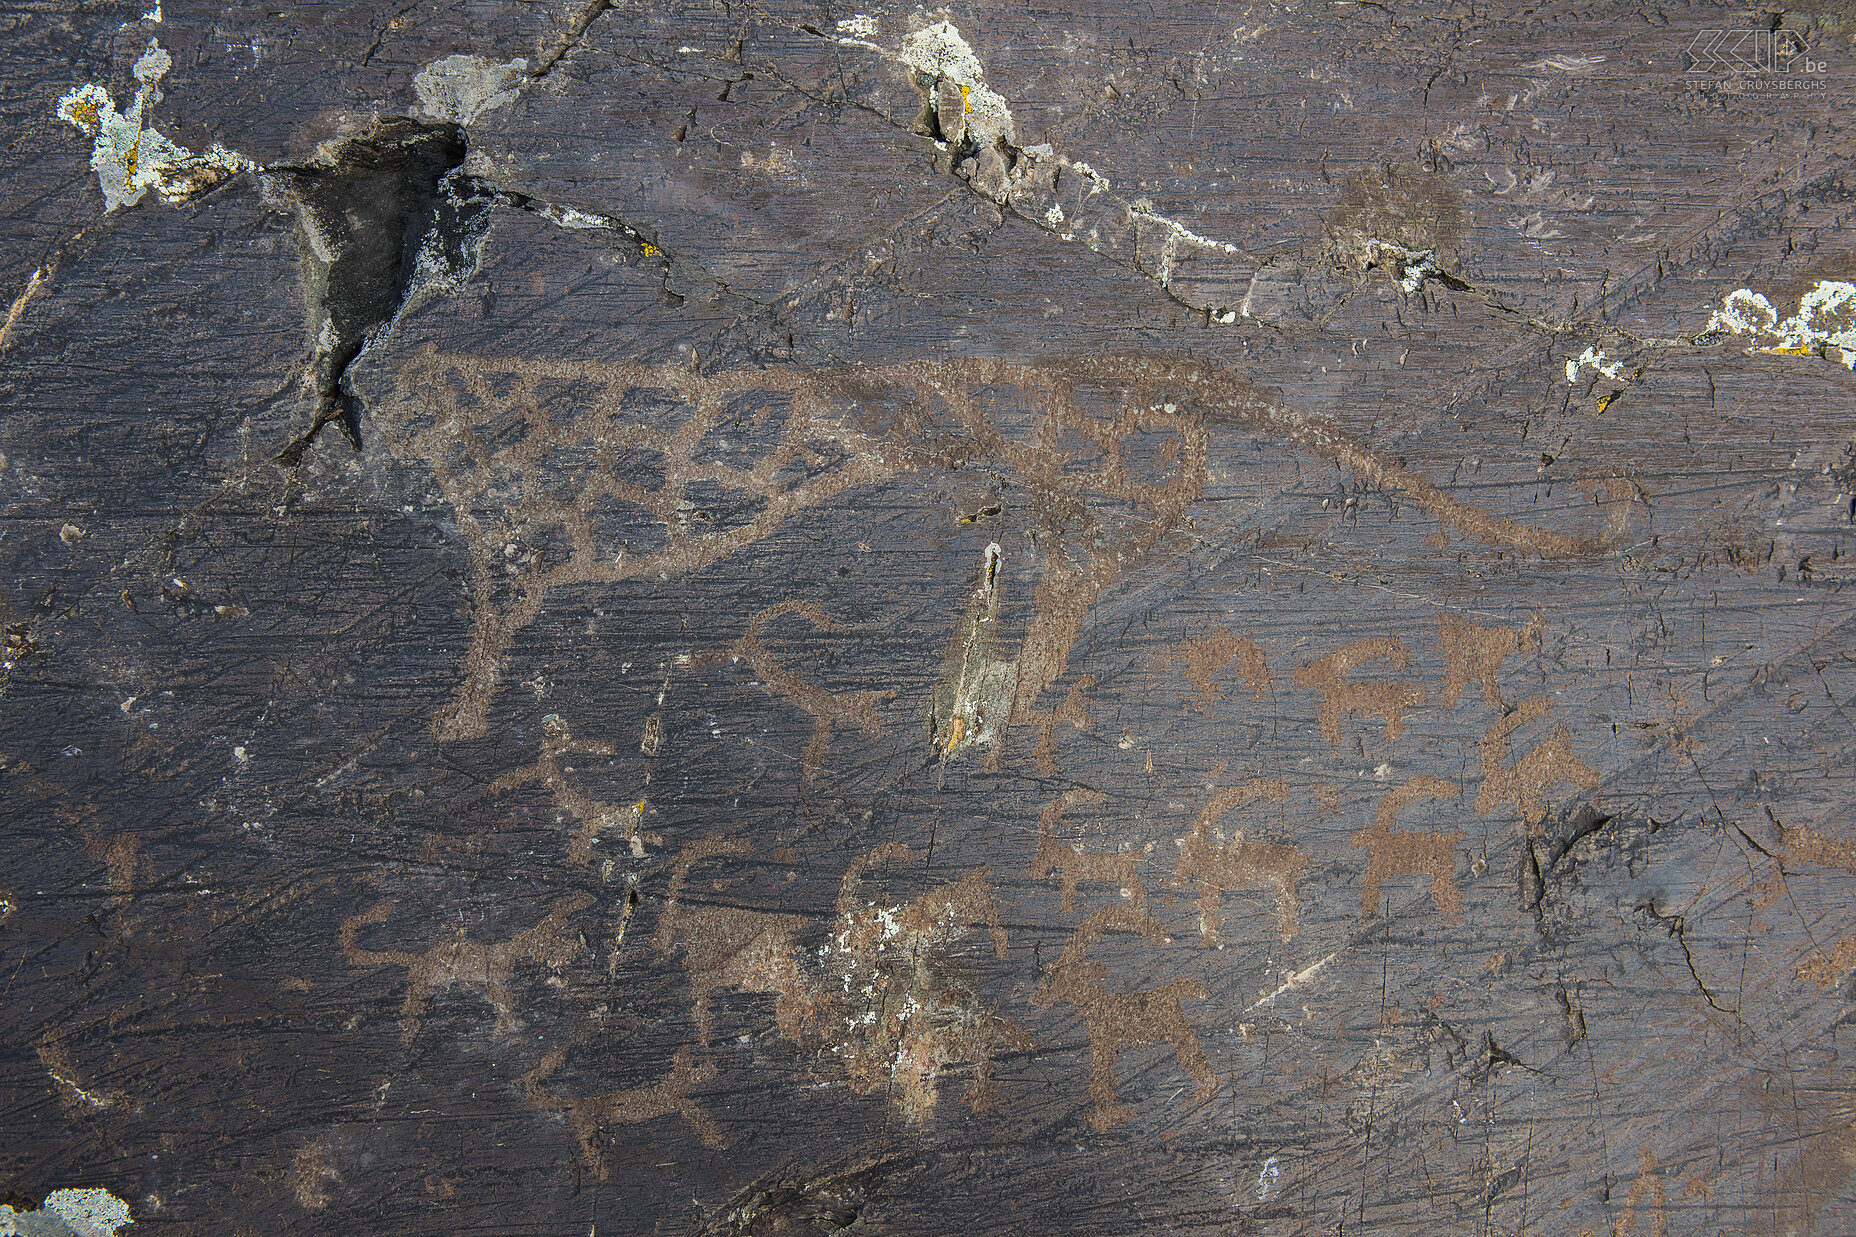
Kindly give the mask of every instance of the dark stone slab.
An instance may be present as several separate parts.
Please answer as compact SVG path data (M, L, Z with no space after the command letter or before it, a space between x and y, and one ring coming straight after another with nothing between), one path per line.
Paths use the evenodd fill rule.
M1856 1215L1841 1031L1856 954L1851 526L1856 514L1849 18L1836 9L1334 8L634 6L593 4L238 7L24 4L1 16L1 550L0 1231L266 1233L1841 1233Z

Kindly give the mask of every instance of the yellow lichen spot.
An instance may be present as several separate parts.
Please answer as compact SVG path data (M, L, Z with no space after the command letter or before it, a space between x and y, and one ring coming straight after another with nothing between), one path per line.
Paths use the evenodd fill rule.
M1614 391L1600 398L1597 403L1597 412L1604 413L1613 402L1622 395L1623 391Z
M86 102L75 106L70 111L70 121L84 130L87 134L94 135L100 127L97 105L93 102Z
M1794 356L1808 356L1816 354L1817 348L1809 346L1777 346L1759 350L1770 354Z
M642 252L647 257L659 257L663 256L661 249L649 242L642 242Z
M950 756L958 746L964 734L965 728L964 719L957 715L951 720L946 738L942 745L943 757Z
M961 84L960 89L963 102L964 114L972 114L973 108L970 99L970 87L965 84Z
M127 180L133 184L137 169L137 153L141 139L139 133L135 141L130 147L125 156L125 168Z
M642 818L649 806L648 799L642 798L632 806L631 810L636 817Z

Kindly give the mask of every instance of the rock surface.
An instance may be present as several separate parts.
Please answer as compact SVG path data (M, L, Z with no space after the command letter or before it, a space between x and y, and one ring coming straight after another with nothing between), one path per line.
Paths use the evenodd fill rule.
M0 13L0 322L0 791L0 1232L304 1233L1845 1233L1856 1225L1856 1118L1838 1045L1856 967L1856 606L1856 285L1851 112L1856 26L1844 10L1357 4L835 9L807 3L218 6L30 0Z

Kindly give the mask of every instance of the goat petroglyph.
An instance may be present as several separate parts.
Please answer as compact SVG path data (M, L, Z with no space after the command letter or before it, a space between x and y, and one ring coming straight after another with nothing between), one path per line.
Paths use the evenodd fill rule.
M1078 808L1101 805L1107 799L1102 793L1084 788L1065 792L1041 811L1038 828L1039 840L1037 851L1026 873L1035 880L1057 875L1061 882L1060 911L1073 913L1077 888L1081 882L1109 884L1134 909L1144 911L1147 897L1136 872L1143 854L1135 851L1113 852L1085 851L1080 844L1063 841L1056 835L1061 818Z
M1429 776L1412 779L1385 795L1369 827L1352 834L1353 847L1370 850L1369 865L1362 879L1362 916L1370 917L1377 913L1381 882L1411 875L1428 876L1432 900L1453 922L1460 917L1461 895L1455 881L1456 855L1462 832L1396 832L1393 815L1402 808L1425 799L1452 799L1461 796L1460 786Z
M716 858L740 858L752 853L752 845L744 840L717 838L692 843L683 849L676 863L653 940L659 954L681 953L692 1002L692 1014L700 1044L707 1045L714 1039L713 996L724 989L775 994L778 1029L789 1039L800 1039L814 1015L815 994L801 967L801 954L795 938L809 925L806 917L758 911L734 906L691 904L686 892L692 867Z
M1370 661L1384 660L1403 671L1412 660L1400 637L1382 637L1357 641L1328 656L1299 667L1292 678L1296 686L1320 691L1323 698L1319 713L1321 733L1332 748L1339 749L1341 715L1365 714L1382 718L1387 742L1395 741L1403 731L1405 710L1425 707L1429 702L1428 691L1409 681L1358 682L1344 677L1351 671Z
M1166 650L1162 656L1163 664L1180 665L1198 694L1200 711L1210 714L1224 694L1219 680L1227 669L1234 667L1256 699L1264 699L1273 680L1264 651L1248 638L1225 629L1217 629L1203 637L1187 636L1177 645Z
M1233 811L1259 801L1281 803L1289 796L1287 785L1277 778L1255 778L1217 793L1198 816L1191 834L1175 840L1180 849L1176 871L1170 882L1174 889L1192 885L1198 890L1201 941L1208 946L1218 945L1223 919L1222 898L1227 891L1265 888L1274 895L1281 938L1287 942L1297 932L1298 901L1294 885L1307 868L1308 856L1291 846L1250 840L1239 829L1228 842L1218 824Z
M854 725L864 736L880 736L884 726L875 706L894 697L894 690L864 691L835 694L811 683L782 664L764 642L763 632L767 625L786 615L799 615L819 631L836 632L841 627L814 602L790 601L760 610L750 618L746 633L725 651L705 653L692 658L693 668L742 661L758 675L761 687L770 695L787 700L815 718L814 732L802 756L802 783L811 783L824 771L823 761L835 725Z
M1543 624L1538 615L1522 627L1489 626L1472 623L1446 611L1438 617L1440 626L1437 646L1446 663L1446 683L1439 695L1439 704L1446 709L1456 706L1463 690L1472 680L1480 684L1484 702L1494 709L1502 706L1499 684L1500 669L1507 659L1531 649L1539 650Z
M729 1144L721 1129L692 1094L693 1087L714 1080L717 1070L712 1063L695 1064L692 1049L687 1045L677 1050L668 1074L654 1085L566 1099L549 1091L541 1084L559 1069L566 1056L566 1048L551 1049L534 1069L524 1076L524 1090L531 1103L545 1111L565 1111L585 1160L599 1180L606 1181L611 1171L604 1152L607 1129L614 1125L643 1122L671 1115L681 1115L706 1146L720 1151Z
M971 974L958 959L956 948L976 924L987 928L998 958L1007 957L1007 933L984 866L970 870L952 883L902 903L866 896L866 880L877 865L913 865L915 852L903 843L886 844L852 860L842 880L833 921L825 942L810 952L798 944L810 920L737 907L689 906L689 870L706 859L745 857L751 849L738 841L715 839L686 847L675 870L656 940L660 954L682 949L698 1033L705 1045L714 1039L713 995L724 989L775 994L775 1023L781 1036L802 1046L823 1048L842 1066L853 1091L863 1095L882 1088L907 1119L922 1122L937 1103L940 1076L953 1066L969 1066L973 1073L963 1098L976 1112L993 1109L992 1062L1001 1049L1029 1050L1035 1043L1018 1023L984 1004Z
M1075 931L1059 958L1049 967L1030 1001L1043 1010L1061 1002L1071 1005L1087 1026L1091 1047L1090 1124L1102 1133L1132 1116L1134 1111L1119 1099L1118 1064L1122 1051L1162 1042L1171 1045L1181 1068L1195 1081L1195 1098L1202 1103L1216 1093L1217 1081L1198 1037L1184 1016L1183 1001L1207 999L1208 991L1197 980L1182 979L1148 990L1110 991L1101 986L1108 974L1105 964L1087 959L1089 948L1108 932L1135 933L1156 947L1168 942L1162 924L1144 913L1116 905L1095 910Z
M421 1019L433 994L458 985L479 994L494 1009L498 1034L510 1034L520 1026L511 985L515 968L522 962L532 962L557 973L581 954L585 943L568 920L594 903L591 895L575 894L558 900L540 922L506 940L492 943L467 941L462 928L454 938L421 951L367 949L360 944L361 930L384 923L392 914L393 902L385 899L343 921L340 934L343 953L354 968L398 967L407 970L407 991L400 1015L403 1042L410 1044L417 1035Z
M1540 837L1550 804L1548 791L1556 785L1570 784L1591 792L1601 784L1600 775L1572 751L1569 728L1558 723L1545 742L1523 754L1512 767L1506 765L1509 737L1518 728L1549 715L1552 705L1544 696L1523 700L1513 712L1495 721L1481 743L1481 760L1484 780L1474 805L1478 814L1486 815L1498 810L1503 804L1512 804L1519 814L1529 837Z
M908 846L892 842L857 859L846 872L837 902L838 916L827 944L819 952L822 974L820 1030L847 1071L853 1089L863 1094L886 1086L892 1101L910 1121L922 1122L937 1102L939 1075L952 1065L970 1065L973 1077L962 1098L976 1112L989 1112L996 1106L992 1083L993 1059L1000 1050L1029 1050L1036 1043L1018 1023L984 1006L971 976L956 961L953 948L977 924L988 928L997 958L1007 958L1007 936L984 866L970 870L951 885L923 894L903 905L891 905L863 896L865 875L877 864L910 865L916 858Z
M501 793L529 784L539 784L552 796L554 803L578 822L569 850L570 860L581 865L591 860L598 838L608 832L617 832L630 846L633 857L643 857L644 840L638 827L649 804L642 798L630 806L617 806L598 800L573 787L567 779L575 770L561 761L576 755L611 757L617 750L608 743L576 739L567 723L556 714L543 716L540 749L535 763L503 775L492 782L491 791Z

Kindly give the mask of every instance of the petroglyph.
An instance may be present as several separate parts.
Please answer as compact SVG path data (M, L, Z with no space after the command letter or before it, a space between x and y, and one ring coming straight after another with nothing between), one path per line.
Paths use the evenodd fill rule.
M532 1104L544 1110L564 1111L578 1140L583 1157L600 1182L609 1179L610 1168L604 1153L605 1131L613 1125L644 1122L671 1115L681 1115L707 1147L719 1150L729 1145L721 1129L690 1093L695 1086L713 1080L717 1073L713 1063L694 1064L692 1049L687 1045L677 1050L669 1073L655 1085L571 1098L557 1096L543 1087L543 1082L558 1069L566 1057L566 1048L553 1048L523 1080L525 1093Z
M1331 459L1370 486L1404 493L1442 523L1476 540L1550 557L1606 552L1604 536L1578 538L1502 519L1459 501L1331 426L1209 366L1137 355L1075 357L1028 365L978 359L811 372L780 368L704 375L694 364L623 365L446 356L427 349L401 368L395 395L377 410L393 451L432 473L467 543L472 569L471 644L457 698L437 722L442 738L480 736L510 642L539 616L551 588L687 575L714 564L777 532L792 516L909 471L982 466L1014 477L1028 489L1044 569L1033 594L1035 612L1018 650L1010 719L1013 724L1052 724L1039 698L1061 678L1085 615L1098 596L1173 534L1205 488L1211 429L1229 426ZM1002 397L1032 406L1042 417L1004 433L989 408ZM1363 706L1397 712L1367 684Z
M1034 756L1034 768L1040 777L1055 777L1060 770L1057 763L1058 725L1066 723L1076 729L1085 730L1093 723L1084 700L1085 693L1093 687L1096 681L1094 675L1082 675L1073 683L1063 702L1045 716Z
M353 968L398 967L407 971L407 992L401 1011L402 1042L411 1044L432 994L461 985L479 994L495 1011L497 1033L510 1034L519 1027L511 984L515 968L522 962L532 962L558 974L582 952L585 943L567 921L594 903L593 896L576 894L557 900L542 921L500 943L468 942L461 927L455 938L420 952L364 949L359 940L362 930L385 922L392 915L393 903L387 899L343 921L340 934L344 955Z
M1200 813L1190 834L1175 841L1180 851L1177 868L1169 884L1176 889L1195 884L1199 895L1201 941L1208 946L1217 946L1223 919L1222 898L1229 891L1263 888L1274 894L1281 938L1286 941L1296 933L1299 904L1294 886L1307 867L1308 856L1290 846L1248 840L1240 829L1228 842L1218 824L1233 811L1258 801L1283 802L1289 793L1285 783L1275 778L1253 778L1235 787L1219 791Z
M1667 1185L1654 1155L1647 1146L1638 1145L1639 1173L1630 1186L1619 1218L1614 1228L1612 1237L1625 1237L1638 1231L1637 1212L1647 1202L1651 1211L1649 1237L1668 1237L1668 1208Z
M1795 862L1818 866L1839 868L1856 877L1856 841L1835 837L1803 827L1783 826L1781 836L1788 858Z
M556 805L579 821L570 845L570 860L581 865L590 861L599 836L616 831L630 846L633 857L642 857L644 841L638 828L649 805L644 798L629 806L617 806L597 800L570 785L566 778L576 770L561 759L578 755L609 757L616 753L611 744L575 739L568 724L554 713L542 718L542 737L537 762L498 777L492 784L492 792L504 792L529 784L539 784L550 794Z
M1086 959L1090 947L1108 932L1138 933L1152 946L1166 944L1164 926L1144 913L1116 905L1095 910L1077 929L1056 962L1051 965L1031 998L1034 1007L1047 1010L1059 1002L1071 1004L1087 1026L1091 1047L1090 1124L1102 1133L1132 1116L1134 1111L1120 1101L1117 1068L1122 1051L1164 1042L1172 1047L1180 1066L1195 1082L1195 1098L1202 1103L1216 1092L1217 1082L1201 1043L1183 1014L1183 1001L1207 999L1207 989L1197 981L1181 979L1153 989L1112 993L1101 986L1107 975L1106 965Z
M1826 989L1837 986L1849 972L1856 969L1856 936L1844 936L1828 945L1816 948L1797 968L1797 977L1807 979Z
M1080 843L1068 843L1057 838L1057 826L1065 815L1081 807L1101 805L1106 797L1098 791L1077 789L1066 792L1044 808L1040 816L1038 849L1026 874L1036 880L1059 874L1062 888L1060 908L1065 914L1074 912L1075 894L1080 882L1109 884L1134 910L1145 911L1145 892L1136 872L1143 854L1136 852L1091 852L1083 850Z
M1036 1045L1020 1024L985 1007L970 975L956 964L951 948L979 924L989 929L997 958L1007 958L1007 936L984 866L966 872L952 885L923 894L904 905L888 905L862 896L864 875L876 864L911 865L915 856L909 847L893 842L858 858L846 872L837 902L838 917L820 957L823 968L821 1030L846 1068L853 1090L864 1093L888 1086L892 1102L912 1121L921 1122L937 1103L939 1074L954 1064L970 1065L974 1075L962 1098L975 1112L993 1111L992 1067L995 1054L1004 1049L1028 1050Z
M1493 709L1503 707L1498 683L1501 667L1508 658L1530 650L1539 650L1543 624L1538 615L1522 627L1485 626L1469 622L1445 611L1439 617L1440 628L1437 646L1446 663L1446 683L1439 696L1439 703L1445 710L1456 706L1463 690L1472 680L1480 684L1484 701Z
M1224 695L1218 680L1228 668L1233 666L1257 699L1264 699L1271 685L1272 676L1263 650L1250 639L1224 629L1217 629L1204 637L1186 636L1179 644L1166 650L1162 657L1165 664L1183 665L1186 676L1198 693L1200 711L1209 714Z
M1341 715L1365 714L1382 718L1388 743L1397 739L1404 729L1403 713L1408 709L1423 708L1430 702L1426 690L1408 681L1355 682L1343 676L1367 662L1384 659L1400 670L1407 668L1411 658L1399 637L1382 637L1357 641L1328 656L1298 668L1292 678L1296 686L1321 691L1323 698L1319 713L1321 733L1332 748L1339 749Z
M1381 881L1415 875L1429 876L1432 900L1453 922L1460 918L1461 896L1455 881L1456 855L1462 832L1397 832L1394 827L1394 814L1401 808L1428 798L1453 799L1461 795L1461 787L1438 778L1419 776L1385 795L1369 827L1352 834L1352 846L1370 851L1369 864L1362 881L1362 916L1370 918L1377 912Z
M842 629L816 603L791 601L763 609L751 617L745 634L722 652L703 653L692 660L695 668L731 662L744 662L759 676L760 686L770 695L788 700L815 718L814 733L802 756L802 784L810 784L823 770L823 761L835 725L851 724L866 736L879 736L884 728L875 706L894 697L894 690L831 693L810 683L781 664L762 639L764 627L785 615L800 615L819 631L834 632Z
M1482 741L1481 758L1484 780L1475 802L1476 813L1486 815L1508 803L1517 808L1529 837L1540 837L1549 805L1549 789L1567 783L1589 791L1598 788L1601 776L1571 750L1569 731L1564 724L1556 725L1546 742L1524 754L1513 766L1505 766L1509 736L1520 727L1549 715L1552 703L1542 696L1523 700L1515 711L1495 722Z
M808 925L807 918L721 905L690 905L685 893L692 867L709 859L748 856L753 846L746 841L715 838L688 844L678 856L654 937L654 949L665 956L681 950L699 1043L706 1046L714 1039L713 996L724 989L775 994L776 1021L783 1036L800 1039L814 1016L816 996L802 969L796 938Z
M793 514L895 473L882 443L848 426L831 405L826 387L795 371L774 370L706 376L687 363L657 367L446 357L426 351L402 369L397 396L384 411L397 450L431 468L469 546L473 571L472 642L457 702L438 722L443 737L480 736L508 643L539 615L550 588L689 574L738 552L778 530ZM758 395L785 403L768 449L750 461L729 462L718 448L736 421L737 405ZM556 398L572 405L557 417L548 408Z
M978 924L989 930L997 957L1007 957L1007 934L984 866L967 872L955 882L901 904L864 897L866 875L879 864L909 865L915 860L910 847L894 842L854 859L843 878L828 939L811 954L797 945L808 919L731 907L689 907L687 891L691 868L707 859L745 856L752 849L742 842L713 839L686 847L674 872L656 941L660 954L682 948L698 1032L705 1045L715 1036L710 1000L721 989L775 994L775 1022L782 1037L803 1045L824 1047L843 1067L852 1090L862 1095L883 1088L904 1116L919 1123L937 1102L940 1076L952 1065L970 1065L974 1074L962 1098L978 1112L993 1108L992 1061L1000 1049L1030 1049L1035 1043L1018 1023L983 1005L972 977L956 958L955 947Z

